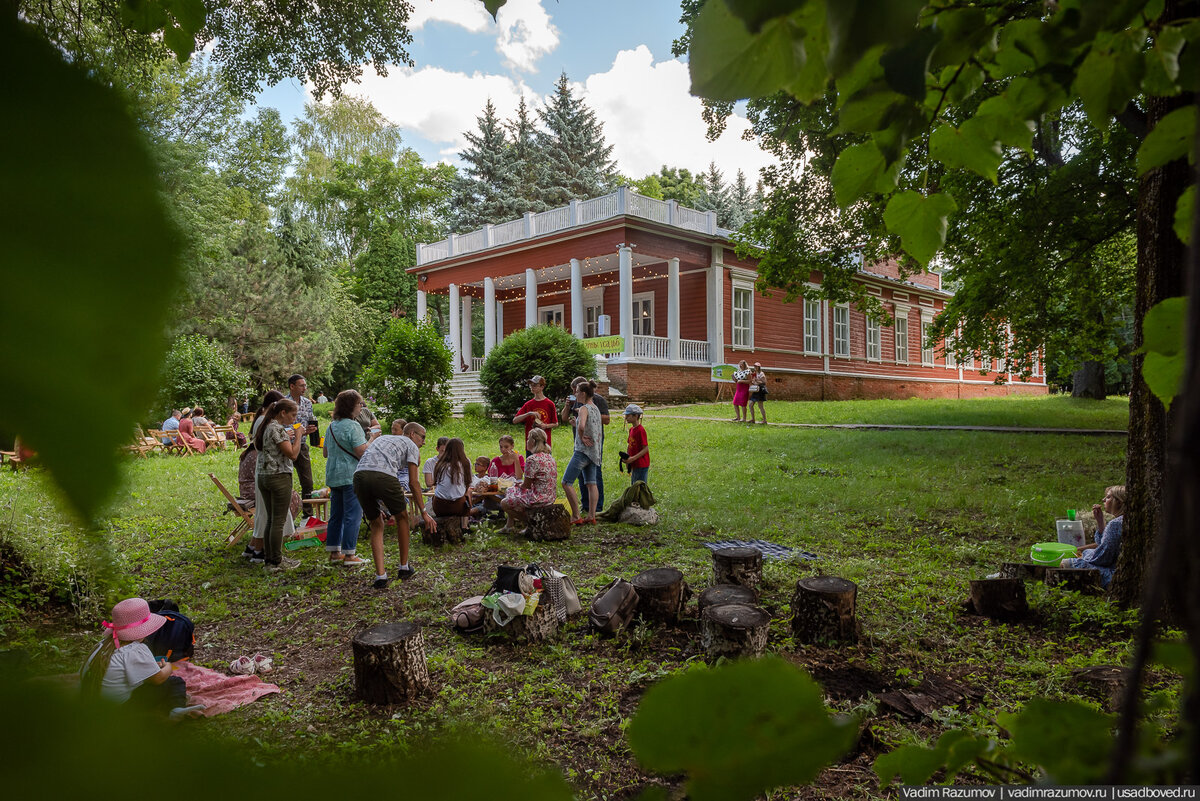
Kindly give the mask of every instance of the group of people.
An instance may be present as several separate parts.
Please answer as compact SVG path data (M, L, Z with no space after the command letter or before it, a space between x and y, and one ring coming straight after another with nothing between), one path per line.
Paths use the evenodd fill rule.
M767 377L758 361L751 368L744 359L738 363L738 368L733 375L735 386L733 402L735 416L732 421L752 424L756 422L754 408L756 404L761 417L761 424L768 424L764 405L768 394Z
M225 433L216 431L216 426L205 415L204 408L198 406L172 410L169 417L162 423L161 431L174 433L174 437L164 438L163 444L173 444L172 439L177 438L199 453L205 453L209 442L198 434L209 433L215 437L224 437ZM241 416L234 408L231 412L224 426L231 428L240 445L246 444L246 438L239 430Z

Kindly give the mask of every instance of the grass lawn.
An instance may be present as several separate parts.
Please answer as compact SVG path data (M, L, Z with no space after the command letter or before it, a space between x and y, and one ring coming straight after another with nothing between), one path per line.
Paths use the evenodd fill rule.
M867 400L824 402L767 401L765 405L769 422L826 424L883 424L1024 427L1125 430L1128 422L1128 397L1113 397L1100 402L1060 396L1016 396L957 400L941 399ZM695 404L648 412L648 416L663 414L732 419L733 411L730 401L717 404Z
M967 583L1026 553L1032 542L1053 539L1055 518L1069 508L1086 509L1124 475L1123 437L904 431L855 431L754 427L648 418L652 473L662 524L650 530L621 526L581 527L566 543L538 544L485 532L458 549L412 548L417 577L380 593L369 588L370 573L327 568L322 550L299 551L301 569L269 577L222 544L233 523L207 473L235 486L235 453L127 462L124 485L103 523L118 593L175 598L197 622L197 663L221 669L240 654L273 653L283 693L198 725L214 736L242 740L264 762L284 763L296 754L353 766L432 734L471 729L492 742L515 738L531 760L557 766L583 799L619 797L648 782L627 747L623 732L644 690L660 678L703 662L694 603L678 628L641 624L610 640L590 634L586 620L569 623L549 645L519 648L502 638L461 637L446 626L446 609L489 586L497 564L549 563L573 576L585 601L609 579L660 566L678 566L696 591L709 584L711 565L704 541L757 537L813 551L819 561L767 561L762 605L773 615L769 650L809 670L825 685L830 708L865 715L867 730L855 753L820 775L814 787L778 797L879 797L871 761L897 744L929 741L951 726L997 733L996 712L1016 710L1032 696L1078 697L1069 680L1072 667L1125 662L1136 619L1099 599L1052 593L1030 584L1033 619L1020 625L996 625L962 613ZM8 577L0 587L0 636L9 648L25 649L40 672L73 671L99 636L99 591L90 578L105 569L100 544L76 533L41 473L0 474L0 552ZM350 637L367 625L397 619L423 623L434 693L398 711L371 709L353 699ZM989 420L988 424L1029 424L1032 418L1123 428L1121 400L1083 408L1065 398L993 401L770 404L780 416L816 413L829 420L856 420L885 411L891 422ZM796 579L822 572L858 582L861 643L834 649L796 644L788 636L789 601ZM883 691L913 688L926 679L949 680L964 689L964 700L917 718L904 717L878 701ZM496 437L516 427L460 419L430 431L429 452L437 434L463 436L470 456L497 453ZM607 435L605 478L611 499L628 480L616 471L616 453L624 443L622 423L616 418ZM565 467L571 443L555 436L555 457ZM313 456L318 485L323 474L320 454Z

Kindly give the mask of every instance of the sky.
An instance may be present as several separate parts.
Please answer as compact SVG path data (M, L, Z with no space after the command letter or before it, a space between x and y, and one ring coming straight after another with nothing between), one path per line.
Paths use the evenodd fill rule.
M734 115L721 139L708 143L699 100L690 95L686 61L671 56L671 42L683 33L678 0L508 0L494 22L479 0L411 0L415 10L409 22L414 41L408 51L416 66L389 65L387 78L368 68L360 83L347 86L344 92L367 98L388 118L402 129L406 144L417 151L424 161L460 164L457 156L489 97L503 118L512 117L522 95L534 107L541 106L563 72L602 122L620 172L636 179L667 165L702 172L713 160L729 182L740 168L752 182L771 157L741 135L748 125L743 115ZM261 92L257 105L276 107L288 121L302 115L304 104L313 100L309 87L290 79Z

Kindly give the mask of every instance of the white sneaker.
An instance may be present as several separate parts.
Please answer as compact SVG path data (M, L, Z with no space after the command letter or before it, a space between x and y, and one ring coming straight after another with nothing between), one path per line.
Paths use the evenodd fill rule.
M261 674L271 673L273 669L273 663L272 658L264 655L260 653L256 653L251 659L255 672Z
M241 656L229 664L229 672L236 675L252 675L255 671L255 662L249 657L245 656Z

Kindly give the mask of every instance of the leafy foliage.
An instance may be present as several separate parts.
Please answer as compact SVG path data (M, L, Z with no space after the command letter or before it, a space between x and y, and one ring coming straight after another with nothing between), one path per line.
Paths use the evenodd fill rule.
M150 416L157 426L171 409L199 405L204 407L214 421L224 422L223 415L231 398L245 397L249 381L249 373L235 365L229 353L219 344L201 335L189 335L177 339L171 344L163 368L157 407Z
M391 416L433 425L443 421L450 413L448 393L451 370L452 354L433 326L426 323L415 324L405 319L393 319L379 339L370 362L360 376L360 391L366 396L372 398L382 411Z
M1145 340L1141 350L1145 355L1143 366L1143 375L1148 386L1167 407L1181 391L1185 372L1187 298L1175 297L1162 301L1147 312L1144 325Z
M513 333L497 345L489 354L480 373L480 380L487 403L495 412L512 415L529 399L528 381L534 375L541 375L547 380L546 395L554 399L564 397L569 392L571 379L581 375L593 379L596 374L595 358L587 352L580 340L564 329L551 325L540 325Z
M564 72L557 82L553 93L538 113L545 130L539 132L537 136L541 157L538 172L542 201L549 207L565 205L570 199L585 199L603 194L611 189L616 180L615 164L611 156L613 147L604 138L603 127L592 110L575 95Z

